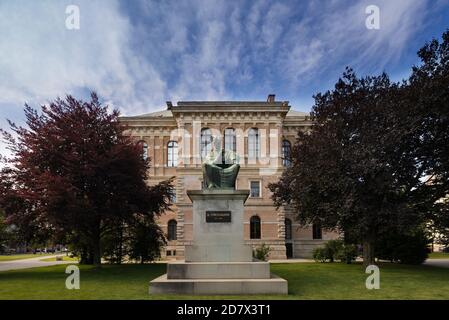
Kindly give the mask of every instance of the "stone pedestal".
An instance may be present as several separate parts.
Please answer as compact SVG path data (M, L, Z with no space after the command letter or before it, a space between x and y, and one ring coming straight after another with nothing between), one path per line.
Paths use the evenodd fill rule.
M150 293L203 294L288 294L287 281L274 275L270 274L270 267L268 262L253 261L251 247L245 244L243 236L244 228L243 220L244 210L244 204L249 194L248 190L196 190L188 191L187 194L193 203L193 243L185 248L185 262L167 262L167 274L150 281Z
M186 192L193 203L193 240L192 245L185 247L185 262L191 262L252 262L252 248L244 243L244 224L243 226L244 203L249 195L249 191L245 190L194 190Z

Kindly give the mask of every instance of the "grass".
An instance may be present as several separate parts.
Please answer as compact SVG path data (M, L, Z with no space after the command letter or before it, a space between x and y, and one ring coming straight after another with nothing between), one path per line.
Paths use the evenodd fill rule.
M381 275L379 290L367 290L364 285L367 275L360 264L349 265L337 263L306 263L272 264L272 272L287 279L289 283L289 296L188 296L166 295L148 295L148 282L167 271L165 264L159 264L143 265L132 264L126 265L105 265L99 270L89 266L80 266L81 274L81 290L66 290L65 285L66 276L65 271L66 266L62 265L22 270L0 272L0 299L240 299L393 299L449 299L449 274L448 269L428 266L414 266L384 263L380 265Z
M43 257L48 256L53 254L15 254L13 255L0 255L0 262L5 261L10 261L26 259L30 258Z
M429 259L449 259L449 253L438 252L434 252L429 254Z
M73 261L77 262L80 260L76 257L62 256L62 261ZM57 261L56 258L57 257L49 257L51 258L46 258L39 260L45 262L50 262Z

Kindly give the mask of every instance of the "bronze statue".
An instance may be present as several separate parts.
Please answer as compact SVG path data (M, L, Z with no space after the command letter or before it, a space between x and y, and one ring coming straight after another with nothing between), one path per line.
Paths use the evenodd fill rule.
M240 168L238 155L233 150L224 150L221 144L221 140L219 137L215 137L212 142L212 147L210 152L208 153L203 161L202 168L204 184L204 189L235 189L235 182Z

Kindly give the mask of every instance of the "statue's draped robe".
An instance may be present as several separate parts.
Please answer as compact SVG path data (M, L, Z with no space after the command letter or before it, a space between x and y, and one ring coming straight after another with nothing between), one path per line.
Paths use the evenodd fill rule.
M209 189L214 188L235 189L235 184L236 178L240 167L238 163L238 157L236 153L227 149L224 153L224 158L223 156L223 151L217 152L213 149L206 157L202 165L203 172L204 186Z

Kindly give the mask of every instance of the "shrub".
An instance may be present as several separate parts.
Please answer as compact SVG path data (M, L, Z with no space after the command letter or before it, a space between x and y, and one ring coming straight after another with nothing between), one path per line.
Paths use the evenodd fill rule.
M328 251L326 248L322 247L318 247L313 249L313 259L317 262L326 262L326 261L328 258Z
M267 261L269 253L271 249L271 248L264 243L261 246L257 247L253 250L253 257L259 260L263 261Z
M325 243L324 247L318 247L313 250L313 257L315 261L320 262L334 262L335 260L339 260L342 262L351 263L357 256L357 247L354 245L346 244L341 240L330 240Z
M335 258L339 260L348 264L352 263L356 258L358 254L357 246L356 246L352 244L344 244L342 248L337 252Z
M330 240L325 243L325 248L327 248L330 262L334 262L334 260L338 259L337 257L343 250L344 245L342 240Z
M411 233L407 234L392 232L383 236L376 241L376 256L378 259L389 260L392 262L398 262L406 264L421 264L427 259L429 250L428 247L430 241L425 231L421 230L417 230Z

